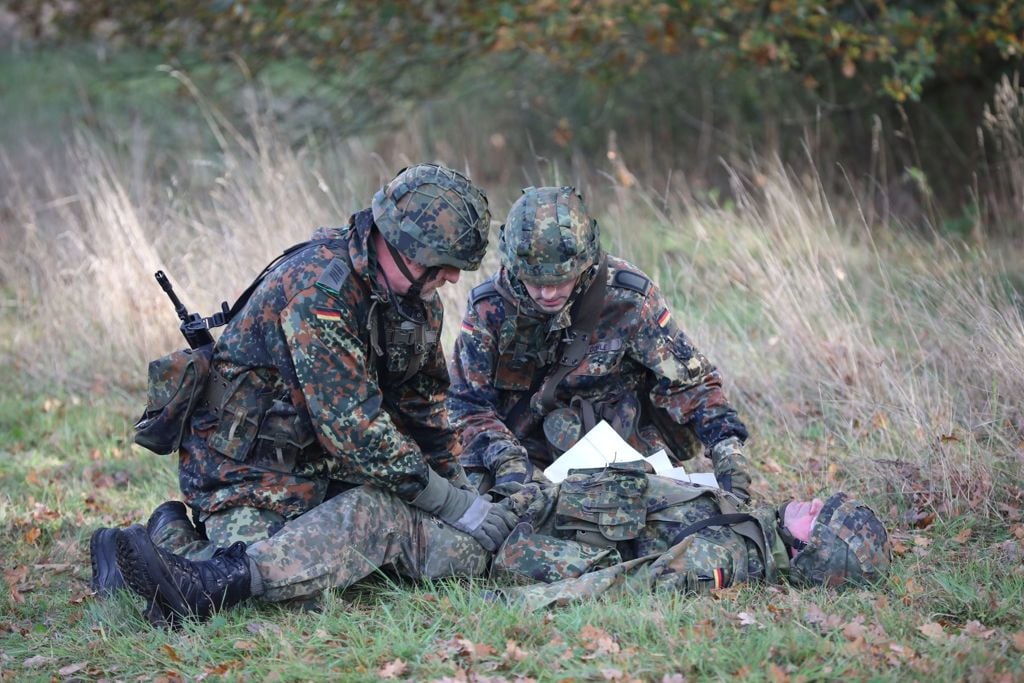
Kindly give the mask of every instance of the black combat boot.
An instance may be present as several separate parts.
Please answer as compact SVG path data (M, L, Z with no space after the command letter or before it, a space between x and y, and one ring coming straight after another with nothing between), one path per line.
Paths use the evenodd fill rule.
M103 597L107 597L126 586L118 566L116 556L116 538L122 530L115 528L101 528L92 533L90 540L90 555L92 574L90 584L93 590Z
M146 527L150 537L162 547L166 549L175 549L199 540L207 540L204 525L194 525L189 517L187 507L180 501L166 501L158 506L149 517Z
M230 607L252 596L251 575L244 543L238 542L226 549L219 548L209 561L192 561L165 551L156 546L143 526L135 525L118 534L116 540L118 565L128 586L147 601L145 615L152 624L174 626L184 617L192 617L202 620L209 618L216 611Z

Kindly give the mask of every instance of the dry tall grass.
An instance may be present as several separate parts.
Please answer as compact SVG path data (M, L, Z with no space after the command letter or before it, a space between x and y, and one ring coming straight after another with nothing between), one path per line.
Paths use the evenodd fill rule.
M814 181L766 164L753 183L737 178L738 202L728 209L700 207L675 182L663 197L599 174L586 179L591 206L606 229L605 244L654 274L678 308L678 319L727 376L731 393L755 435L750 449L766 478L761 487L804 493L848 483L904 509L954 513L969 506L985 512L1021 499L1024 374L1024 329L1020 293L1002 285L1002 274L1014 271L1011 253L995 254L866 226L854 211L832 205ZM243 138L221 122L215 124L223 147L216 156L184 150L172 173L149 170L144 138L126 154L80 134L70 139L65 156L24 163L31 149L6 158L1 196L6 257L0 263L9 338L0 350L29 377L62 383L85 395L114 390L141 402L146 361L181 345L172 308L151 277L158 268L166 270L188 307L210 314L222 298L231 300L267 260L320 225L338 224L367 203L374 189L407 159L395 154L386 160L356 141L339 142L329 148L288 148L268 125L254 125L255 138ZM449 330L455 328L469 287L483 277L481 272L445 291ZM495 201L496 219L508 208ZM496 267L492 252L484 270Z

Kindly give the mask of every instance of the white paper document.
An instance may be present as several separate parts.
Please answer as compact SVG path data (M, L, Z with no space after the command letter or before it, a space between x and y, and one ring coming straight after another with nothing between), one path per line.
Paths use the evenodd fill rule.
M628 462L644 460L651 465L656 474L704 486L719 488L713 473L687 473L682 466L673 467L665 451L661 450L645 458L624 440L606 421L602 420L573 446L544 470L544 474L553 482L558 483L564 480L570 469L603 467L615 462Z

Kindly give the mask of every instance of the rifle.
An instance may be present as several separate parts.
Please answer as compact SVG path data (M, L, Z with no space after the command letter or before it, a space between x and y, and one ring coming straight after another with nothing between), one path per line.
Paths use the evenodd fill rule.
M179 329L192 350L210 344L214 344L214 340L209 330L215 327L223 326L230 318L230 310L225 300L221 304L221 310L212 316L204 318L200 313L189 313L174 291L172 285L162 270L155 272L155 278L160 286L170 299L181 322Z

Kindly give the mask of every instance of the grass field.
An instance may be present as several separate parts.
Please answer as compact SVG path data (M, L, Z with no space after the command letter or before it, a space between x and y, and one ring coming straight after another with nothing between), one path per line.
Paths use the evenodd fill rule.
M0 161L0 226L5 254L0 264L0 549L6 588L0 596L0 680L380 680L537 681L830 680L1024 680L1024 278L1024 245L1008 240L947 243L933 234L865 224L855 203L823 195L814 180L764 162L757 178L738 178L735 196L720 204L694 200L682 182L656 177L625 184L624 168L601 158L577 179L602 225L605 247L634 261L660 281L681 325L724 373L730 395L753 434L748 448L757 469L756 493L768 501L844 488L873 503L891 529L897 554L890 578L874 590L839 593L756 586L727 589L705 599L645 595L528 615L485 600L487 581L410 585L384 577L342 595L327 595L318 613L253 604L178 632L152 630L127 594L103 602L89 591L88 537L94 528L143 521L154 505L177 495L175 461L131 446L130 424L143 403L145 362L180 345L173 311L151 276L165 268L188 305L208 313L241 290L269 258L319 225L342 223L396 169L428 148L411 128L372 146L352 139L294 147L257 119L242 132L196 114L218 146L183 145L172 154L155 143L144 116L129 136L113 140L86 125L60 130L60 144L8 144ZM446 290L447 330L455 328L466 294L481 272ZM499 222L519 188L484 178ZM456 151L440 160L473 171L479 160ZM567 179L539 162L536 183Z

